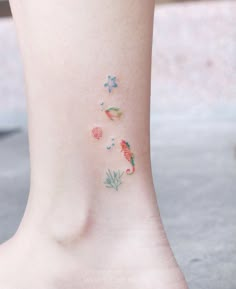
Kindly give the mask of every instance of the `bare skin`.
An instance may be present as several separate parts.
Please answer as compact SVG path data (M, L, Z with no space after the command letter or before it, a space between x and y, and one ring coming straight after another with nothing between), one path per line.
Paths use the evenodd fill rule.
M25 215L15 236L0 247L0 289L112 289L186 289L187 285L170 249L160 218L151 174L149 125L151 54L154 2L150 0L141 1L127 0L112 1L108 0L53 0L49 1L23 0L12 0L11 4L19 38L24 63L28 104L31 169L31 185L29 199ZM108 171L122 171L121 181L109 187L106 182L106 173ZM112 87L111 92L105 84L109 75L117 77L117 87ZM126 147L127 141L130 146L129 152Z

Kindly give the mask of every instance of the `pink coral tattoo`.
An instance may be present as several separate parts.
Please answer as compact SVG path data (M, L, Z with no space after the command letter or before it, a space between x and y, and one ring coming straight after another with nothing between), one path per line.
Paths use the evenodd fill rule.
M92 129L92 133L93 137L97 139L98 141L101 137L102 139L103 132L101 128L99 127L95 127Z

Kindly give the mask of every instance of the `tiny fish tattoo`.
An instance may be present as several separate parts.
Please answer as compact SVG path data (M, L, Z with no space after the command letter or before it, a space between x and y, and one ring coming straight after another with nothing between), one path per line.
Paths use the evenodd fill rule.
M109 108L105 110L105 112L108 118L113 121L113 120L118 119L120 119L123 113L121 112L120 108L116 107L109 107Z

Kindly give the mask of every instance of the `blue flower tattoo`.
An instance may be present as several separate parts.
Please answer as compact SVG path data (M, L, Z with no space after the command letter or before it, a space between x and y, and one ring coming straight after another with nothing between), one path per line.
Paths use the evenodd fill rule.
M109 74L108 79L108 80L104 85L104 87L107 87L110 94L112 91L112 89L118 87L117 83L116 82L116 77L110 76Z

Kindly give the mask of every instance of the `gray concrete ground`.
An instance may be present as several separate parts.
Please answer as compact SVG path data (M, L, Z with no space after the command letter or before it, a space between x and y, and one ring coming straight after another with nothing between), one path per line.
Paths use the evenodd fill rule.
M169 239L177 259L186 276L190 289L236 289L236 283L236 134L236 52L235 34L236 20L233 16L236 6L235 2L227 1L214 4L207 3L163 6L157 11L155 19L152 99L152 116L151 120L153 173L161 212ZM5 60L0 58L0 125L2 133L0 133L0 242L9 238L15 231L19 223L25 207L29 185L29 169L27 135L24 125L24 111L21 76L16 75L21 71L12 24L0 22L0 44L3 39L11 48L7 53ZM11 79L4 80L3 66L11 72ZM11 134L5 132L20 125L22 129ZM9 54L17 55L14 64ZM3 25L10 35L3 34ZM6 94L11 100L10 104L6 99ZM4 53L0 46L0 56ZM15 100L14 92L19 94Z

